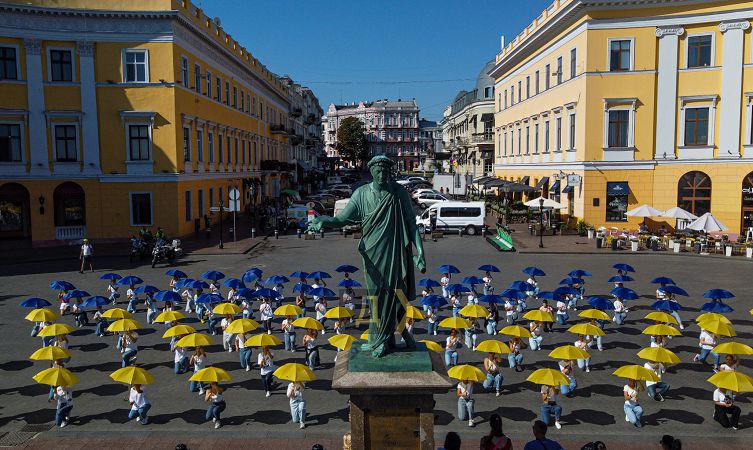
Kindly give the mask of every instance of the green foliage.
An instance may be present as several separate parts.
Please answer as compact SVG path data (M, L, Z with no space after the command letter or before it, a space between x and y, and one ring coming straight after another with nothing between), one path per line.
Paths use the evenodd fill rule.
M357 117L348 117L341 122L337 132L337 143L336 147L341 157L346 161L354 163L356 165L362 165L368 157L368 149L366 137L364 133L364 125Z
M577 227L577 232L581 235L585 235L590 227L590 226L585 220L581 219L580 218L577 222L576 229Z

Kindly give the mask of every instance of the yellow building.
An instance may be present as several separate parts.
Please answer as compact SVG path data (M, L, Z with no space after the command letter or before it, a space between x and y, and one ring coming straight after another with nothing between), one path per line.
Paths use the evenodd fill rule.
M625 218L624 211L645 203L663 211L677 205L697 215L710 211L734 233L753 226L753 47L749 21L753 16L753 1L718 1L678 0L636 2L632 1L557 0L499 52L491 75L496 79L495 148L496 156L495 173L502 178L524 181L569 206L565 213L596 226L636 228L642 218Z
M214 20L188 0L0 0L0 238L27 238L35 245L49 245L86 236L100 241L128 237L142 226L161 226L170 237L192 233L221 201L227 207L229 189L240 189L240 211L253 201L275 196L290 183L292 167L289 163L289 90L282 82Z

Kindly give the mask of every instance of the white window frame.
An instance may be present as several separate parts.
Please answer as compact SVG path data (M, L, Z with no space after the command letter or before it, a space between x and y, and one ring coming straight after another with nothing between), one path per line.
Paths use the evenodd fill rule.
M213 80L211 71L207 70L204 77L205 79L205 86L206 92L203 94L211 99L212 97L212 82Z
M196 127L197 158L197 162L202 163L204 160L204 140L203 135L204 137L204 132L203 128Z
M636 98L625 99L621 98L616 98L612 99L608 98L604 100L604 113L603 136L603 150L628 149L634 149L635 145L635 110L637 102ZM627 147L609 147L609 113L612 111L628 111L628 134ZM630 105L625 105L626 103L630 103Z
M25 165L26 161L25 132L25 122L21 121L0 120L0 125L15 125L19 126L19 131L20 153L21 159L18 161L0 161L0 168L9 166L20 165Z
M715 140L715 120L718 97L717 95L709 95L705 96L690 96L680 97L680 121L678 142L680 148L689 148L694 149L707 148L713 148ZM685 113L687 108L703 108L705 107L709 108L709 118L707 138L707 145L693 145L687 146L685 143ZM691 104L687 103L694 102Z
M751 123L753 120L753 92L744 92L745 100L745 138L743 144L744 147L749 147L753 146L753 127Z
M0 83L7 82L13 82L24 81L27 79L22 76L26 74L21 72L20 59L21 55L20 51L20 47L18 44L8 43L0 43L0 47L10 48L14 48L16 57L15 59L16 71L16 79L0 79Z
M569 54L570 58L569 70L570 74L569 79L573 79L573 78L577 77L577 45L576 47L572 47ZM573 52L575 52L575 58L573 58Z
M126 48L121 51L122 74L122 78L124 83L149 83L150 79L149 60L149 53L148 49L138 48ZM126 60L127 54L132 52L135 53L143 53L145 56L145 81L131 81L127 80L127 67Z
M81 161L80 138L80 128L78 122L60 122L51 124L51 129L52 133L51 137L53 154L53 162L56 164L79 164ZM57 128L63 126L73 126L75 130L75 150L76 154L74 161L59 161L57 158L57 149L56 132Z
M189 62L187 56L181 56L181 83L185 88L190 88L188 83L190 75L189 72Z
M684 47L684 68L693 70L694 69L703 69L713 67L715 67L715 55L716 37L716 33L712 32L703 32L699 33L688 34L686 37ZM700 37L703 36L711 36L711 45L710 66L696 66L692 67L688 66L689 44L690 38L695 37Z
M193 88L194 92L201 94L203 78L201 70L201 65L198 63L194 63L193 70L193 78L195 86ZM198 73L196 72L198 68Z
M148 191L129 191L128 195L129 203L129 218L131 226L150 226L154 225L154 213L153 196L152 192ZM133 207L132 196L135 194L146 194L149 196L150 214L152 223L146 224L138 224L134 223L133 212Z
M635 37L613 37L608 39L605 72L613 72L617 73L622 72L627 72L634 71L635 44ZM626 71L611 71L611 42L616 41L626 41L630 41L630 58L629 69Z
M153 124L149 121L130 121L125 123L125 138L126 160L127 162L144 163L153 163ZM149 160L131 160L130 143L130 126L147 126L148 136Z
M49 83L60 84L69 84L77 82L76 73L76 52L74 47L58 46L46 46L47 66L47 79ZM70 51L71 53L71 74L72 76L71 81L52 81L52 67L51 52L54 51L61 51L59 50ZM0 45L1 46L5 47L5 45Z

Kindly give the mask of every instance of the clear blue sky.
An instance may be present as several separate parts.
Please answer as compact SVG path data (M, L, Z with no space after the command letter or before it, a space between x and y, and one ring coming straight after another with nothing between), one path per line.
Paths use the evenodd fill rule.
M313 89L325 110L330 103L353 102L383 98L404 99L416 98L423 118L440 120L444 108L460 89L472 89L476 77L486 62L492 59L499 50L500 35L504 34L508 42L535 18L552 0L420 0L282 1L243 0L194 0L209 16L220 16L224 29L240 42L273 71L281 75L289 75L295 80Z

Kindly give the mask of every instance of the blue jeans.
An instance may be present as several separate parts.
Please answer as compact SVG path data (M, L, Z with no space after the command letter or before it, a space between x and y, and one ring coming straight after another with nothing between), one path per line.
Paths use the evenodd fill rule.
M559 325L565 325L567 320L569 320L569 316L567 313L563 314L557 313L555 316L556 320Z
M489 320L488 322L487 320L486 329L488 334L490 335L494 335L496 332L496 325L497 325L496 321Z
M42 337L42 347L46 347L52 345L52 342L55 338L55 336L44 336L46 337Z
M702 348L701 349L699 357L699 361L706 363L706 360L709 354L715 359L714 365L717 366L720 364L720 355L717 353L712 352L710 349L706 349Z
M287 350L293 352L296 350L296 346L295 341L296 336L295 332L285 332L284 335L284 340L285 350Z
M568 397L572 397L572 393L577 387L577 382L575 378L573 377L567 377L570 381L570 383L566 385L562 385L560 386L560 390L562 394Z
M178 361L174 363L174 370L175 374L181 374L186 372L187 370L189 359L187 356L183 356Z
M456 317L459 316L459 312L460 308L456 307L453 307L452 310L452 317Z
M458 364L458 355L456 350L445 350L445 361L446 367L450 367L452 364L453 366Z
M215 317L211 317L208 319L207 332L212 335L216 335L217 333L216 327L217 325L217 318Z
M432 334L437 331L437 322L428 322L428 328L427 332L428 334Z
M129 411L128 418L133 419L138 416L141 421L142 419L142 425L147 424L147 414L151 407L151 404L148 403L140 408L136 409L132 409Z
M586 368L590 366L590 362L591 358L589 357L590 358L581 359L577 359L577 363L579 368L584 370Z
M577 303L580 298L583 298L578 296L577 296L573 296L569 299L568 304L568 306L573 309L577 308Z
M133 363L132 359L136 357L138 350L126 350L122 355L122 366L120 367L126 367L132 365Z
M540 336L534 336L528 339L529 341L529 346L531 350L538 350L541 346L541 344L543 340L543 336L539 335Z
M154 319L155 319L158 313L156 307L152 304L147 306L147 312L146 317L147 323L152 324L154 323Z
M657 383L646 386L647 392L652 398L656 399L657 394L664 396L663 395L670 389L669 385L661 381L657 382Z
M262 375L261 376L262 385L264 389L264 390L268 392L272 390L272 380L273 372L269 372L268 374Z
M136 306L138 299L135 297L134 297L130 299L127 306L127 311L133 313L135 312Z
M297 423L304 422L306 415L306 404L305 400L301 400L294 398L290 400L290 407L292 422Z
M208 387L208 383L199 382L195 381L190 381L189 386L190 393L191 392L196 392L200 390L206 389Z
M492 294L494 290L493 286L490 286L484 285L483 290L483 294L486 295L490 295Z
M97 323L95 332L98 336L102 336L106 333L106 329L109 323L105 320L101 320Z
M468 420L472 420L475 415L474 408L474 399L464 400L466 399L462 397L458 397L458 419L462 421Z
M316 348L311 350L307 350L307 354L306 359L308 367L313 371L316 367L319 359L319 353L318 348Z
M636 405L624 404L624 411L629 422L630 422L637 427L642 427L641 421L643 410L640 405Z
M466 329L465 332L465 342L467 346L471 348L475 348L476 343L477 339L477 335L475 331L470 332L470 329Z
M678 311L674 311L673 309L670 314L675 318L680 326L682 326L682 321L679 315Z
M602 340L603 336L592 336L593 340L592 341L588 346L589 348L594 346L592 345L595 343L596 343L597 349L601 350L603 349Z
M506 320L508 324L514 324L517 319L518 319L518 315L516 311L515 313L506 315Z
M519 301L518 299L517 311L520 312L521 312L527 309L527 304L525 300L524 299L520 299Z
M65 419L69 416L71 411L73 407L73 405L69 405L58 409L56 411L55 421L56 425L60 426Z
M225 410L226 406L225 400L218 402L214 402L210 404L207 410L206 415L206 420L208 421L214 418L218 421L222 418L220 417L221 413Z
M618 325L622 325L626 319L627 313L623 312L617 313L617 311L614 315L614 323Z
M497 392L501 391L501 387L503 380L503 375L498 371L497 373L493 374L487 372L487 378L483 381L483 386L486 391L490 390L493 384Z
M559 421L561 417L562 408L554 402L551 402L547 404L542 404L540 408L541 418L543 422L547 425L551 425L551 416L554 415L555 421Z
M249 347L239 348L240 367L244 369L252 364L252 349Z
M251 315L252 311L247 309L244 309L242 312L242 317L245 318L249 318Z
M522 365L523 361L523 357L522 353L509 353L508 356L508 360L510 368L514 368L519 365Z

